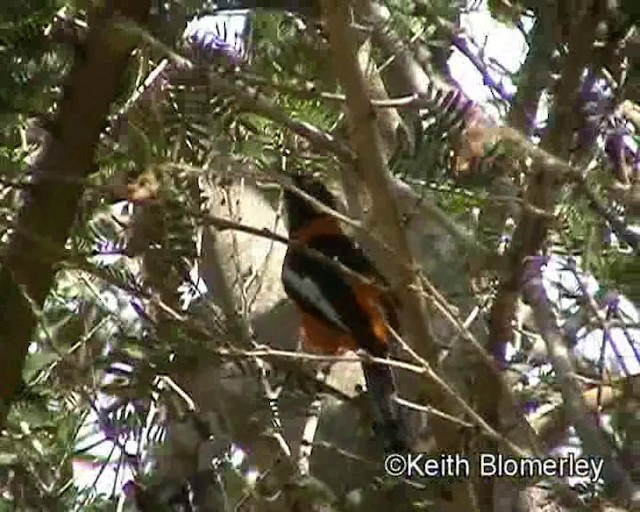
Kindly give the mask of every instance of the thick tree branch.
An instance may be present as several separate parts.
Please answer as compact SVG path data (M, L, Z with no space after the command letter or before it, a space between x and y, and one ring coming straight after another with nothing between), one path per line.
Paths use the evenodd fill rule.
M32 235L37 239L47 239L56 250L63 248L77 213L78 202L83 192L82 180L94 169L94 152L111 104L119 93L133 43L129 41L124 42L115 31L114 18L102 11L92 14L84 52L76 54L74 65L70 72L55 123L55 132L46 143L39 158L33 167L34 175L75 179L77 182L66 183L62 180L34 178L34 183L26 195L12 238L3 257L0 275L0 370L0 425L3 424L20 382L28 345L33 336L36 323L36 309L41 308L52 284L55 274L55 261L36 257L41 252ZM150 5L150 0L135 2L116 0L111 5L117 13L135 23L145 23Z
M356 169L366 185L372 200L373 221L376 229L397 257L396 267L393 273L395 280L393 284L402 307L403 319L402 325L405 336L420 355L433 369L437 364L438 348L432 335L427 309L422 291L422 286L408 242L398 214L398 210L391 191L391 179L385 160L379 132L375 122L375 114L368 94L366 81L359 64L356 45L353 34L349 32L350 15L348 3L335 0L324 0L322 4L324 19L327 27L336 73L344 88L345 92L353 146L357 155ZM450 428L450 423L434 417L432 423L439 449L453 453L457 447L457 433ZM433 383L428 387L429 404L451 415L456 409L439 387ZM452 498L458 510L473 510L473 500L466 485L459 485L460 489L452 493Z
M549 81L548 68L554 45L553 40L550 36L552 21L546 15L537 20L530 34L530 47L522 69L519 87L513 99L507 122L520 133L529 134L532 130L541 94ZM506 345L512 334L512 320L516 313L517 302L512 295L501 293L494 299L489 315L489 329L488 350L498 365L502 366L504 362ZM487 385L473 391L479 412L494 426L501 421L499 412L501 403L508 398L495 375L490 374L486 368L478 368L478 375ZM489 243L495 233L501 233L509 215L518 215L507 205L489 201L482 209L479 220L479 237L487 233L491 237L485 241ZM519 190L514 181L513 166L508 163L500 167L501 175L493 179L489 187L490 194L503 193L507 196L516 197ZM491 445L484 445L480 450L492 450ZM481 493L486 496L490 495L490 490L486 489ZM484 481L479 485L488 486Z
M379 132L374 122L375 116L368 94L366 82L360 67L354 38L344 27L349 26L349 17L348 6L340 5L328 0L324 5L327 24L333 53L336 64L336 71L345 89L353 144L357 154L356 168L365 182L372 198L375 220L380 236L394 252L402 263L398 269L396 287L406 314L406 335L420 352L435 360L436 348L425 321L426 309L423 298L415 290L421 290L421 283L414 270L415 266L404 231L398 228L400 224L398 211L391 192L391 182L385 161Z

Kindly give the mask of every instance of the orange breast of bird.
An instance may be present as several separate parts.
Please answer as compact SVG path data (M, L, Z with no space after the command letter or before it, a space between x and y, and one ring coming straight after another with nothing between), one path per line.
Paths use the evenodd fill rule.
M379 303L379 291L372 286L364 283L353 283L352 288L359 306L365 313L369 321L370 332L374 335L374 340L366 340L356 339L357 334L347 333L334 327L316 316L300 310L302 322L301 332L305 347L311 351L331 355L337 355L345 352L368 348L367 346L373 345L369 351L375 356L383 356L386 352L389 335L384 316Z
M351 335L334 328L314 315L309 314L301 310L300 312L302 322L301 329L301 336L305 350L326 355L338 355L350 350L357 350L357 343Z
M380 291L375 287L347 275L351 288L360 308L369 320L369 332L374 336L374 340L359 340L356 333L346 333L334 327L316 316L300 310L300 314L302 321L301 331L304 346L309 350L329 355L334 355L371 346L373 356L383 356L387 351L388 332L383 312L380 306ZM342 230L337 219L330 216L322 216L302 228L297 230L293 237L298 243L307 244L315 237L322 236L346 236ZM339 303L340 297L333 298Z

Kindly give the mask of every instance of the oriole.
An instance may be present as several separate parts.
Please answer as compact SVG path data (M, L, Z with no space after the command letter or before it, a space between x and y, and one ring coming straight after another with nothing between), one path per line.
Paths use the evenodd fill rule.
M375 281L384 283L384 279L360 248L342 231L339 221L333 216L320 211L316 206L291 190L285 190L284 197L287 214L290 243L283 263L282 280L286 294L296 305L301 317L303 345L316 352L334 355L345 351L363 349L373 356L386 357L389 352L389 334L385 320L395 329L397 328L397 313L391 302L384 297L378 287L358 279L329 261L334 260L350 270ZM394 376L389 366L366 362L362 367L372 408L374 429L383 442L386 451L403 451L407 449L406 432L393 397L395 390ZM292 179L297 187L326 206L336 209L336 200L323 183L313 178L297 175ZM313 249L323 257L316 256L305 248Z

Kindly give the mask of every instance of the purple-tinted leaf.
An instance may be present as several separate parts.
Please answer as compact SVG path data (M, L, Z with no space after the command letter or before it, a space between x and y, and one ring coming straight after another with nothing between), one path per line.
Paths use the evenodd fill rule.
M623 165L624 143L623 137L624 137L622 130L617 130L607 135L605 142L605 147L604 149L610 163L614 168L617 175L621 172Z
M534 398L529 398L522 403L523 411L524 409L525 414L529 414L534 412L538 408L540 404L538 400Z
M618 122L616 127L610 130L606 136L604 150L608 160L614 170L616 176L621 177L626 176L628 169L632 169L636 171L640 170L640 151L629 130Z
M240 21L240 30L234 31L227 26L234 21L232 17L221 15L209 15L192 21L185 32L185 39L197 56L206 60L221 58L229 64L236 66L241 65L245 60L243 31L244 27Z
M525 278L532 278L541 276L543 268L549 263L549 256L543 255L537 255L529 258L526 267L525 274Z
M540 255L536 255L527 259L522 277L522 285L526 295L537 300L546 301L547 297L542 276L542 271L549 261L549 257Z
M613 110L613 104L611 100L611 91L603 85L604 83L596 74L591 71L587 71L582 81L578 96L579 100L579 107L583 113L584 119L583 123L578 130L576 136L576 145L575 149L579 151L586 150L593 147L596 143L598 136L604 128L606 119L610 116Z
M602 300L602 305L607 309L607 315L615 314L618 312L620 303L620 296L617 292L613 291L608 291L604 296Z
M500 98L508 102L512 100L513 94L507 91L500 80L496 80L492 75L489 69L489 65L485 63L477 51L474 51L471 47L468 40L464 34L459 33L452 36L452 43L455 48L468 58L471 62L481 74L483 79L483 83L495 91Z
M114 423L108 416L100 412L98 417L98 421L100 429L104 435L106 440L112 441L116 441L121 433L121 428Z
M130 480L123 484L122 489L123 492L127 498L132 499L134 498L137 490L138 486L133 480Z

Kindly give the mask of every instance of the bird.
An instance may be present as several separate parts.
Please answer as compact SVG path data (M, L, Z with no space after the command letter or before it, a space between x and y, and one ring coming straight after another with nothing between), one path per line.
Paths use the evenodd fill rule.
M314 352L329 355L362 350L377 358L384 358L389 355L390 339L389 325L397 331L398 323L397 311L394 304L375 283L386 285L386 281L360 247L344 233L337 218L323 211L293 190L285 188L284 197L290 241L283 262L281 277L285 293L294 302L301 319L302 346ZM364 360L362 364L373 420L373 430L381 441L386 452L408 452L407 431L400 415L397 403L393 400L396 390L394 374L389 366ZM323 205L335 211L337 204L336 199L320 179L306 174L295 174L292 179L294 185ZM359 274L367 280L357 279L351 272ZM351 271L346 273L342 266Z

